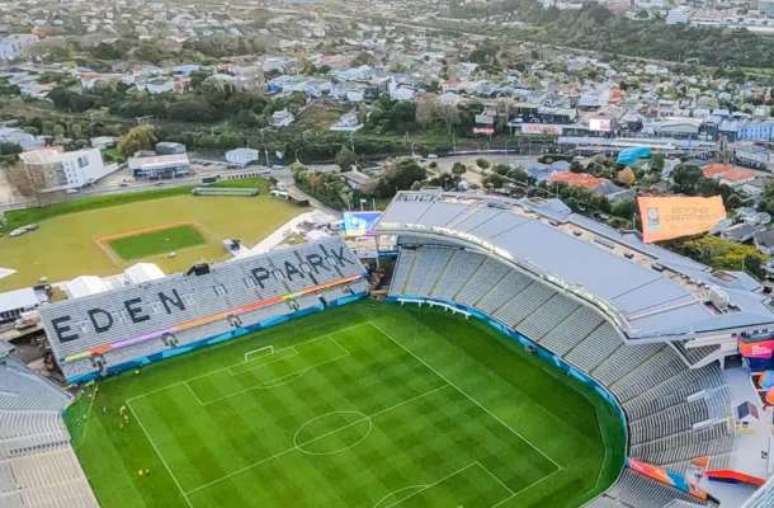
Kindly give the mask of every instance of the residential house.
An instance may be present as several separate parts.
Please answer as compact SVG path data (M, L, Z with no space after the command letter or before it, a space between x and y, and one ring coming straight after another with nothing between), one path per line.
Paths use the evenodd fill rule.
M277 111L272 114L272 126L280 128L289 126L294 122L295 118L292 112L291 112L286 109L282 109L284 110Z
M30 34L13 34L0 39L0 60L9 61L14 60L21 56L24 50L30 47L39 41L39 39L36 35Z
M258 150L250 148L236 148L225 153L225 157L226 161L244 168L250 164L259 161L259 154Z
M358 117L357 110L353 110L342 115L330 128L330 130L340 132L354 132L362 128L363 126Z
M713 163L704 166L703 171L704 177L716 180L720 183L733 187L737 187L753 181L757 176L754 171L729 164Z
M26 151L41 148L45 146L45 140L43 137L33 135L15 127L0 127L0 142L7 143L16 144L22 147L22 150Z
M766 229L768 230L759 231L754 234L753 239L755 245L760 251L769 256L774 256L774 229Z

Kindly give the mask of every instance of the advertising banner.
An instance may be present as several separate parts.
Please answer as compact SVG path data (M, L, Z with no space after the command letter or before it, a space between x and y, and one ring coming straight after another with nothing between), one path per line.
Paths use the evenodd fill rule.
M368 212L344 212L344 231L346 237L374 236L374 229L381 218L382 213L370 211Z
M704 233L708 231L720 221L726 218L726 212L721 196L705 197L638 197L638 203L642 224L643 241L649 243Z

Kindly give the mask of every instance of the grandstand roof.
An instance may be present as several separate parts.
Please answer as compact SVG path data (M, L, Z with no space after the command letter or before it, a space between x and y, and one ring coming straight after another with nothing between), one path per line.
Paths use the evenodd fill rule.
M36 307L40 302L33 288L24 288L1 293L0 294L0 313L22 309L31 309Z
M637 232L623 233L586 217L574 213L559 200L518 200L493 196L435 191L406 191L398 194L387 209L377 229L384 234L425 235L483 250L542 278L566 292L586 301L605 313L627 338L642 340L687 339L692 337L774 329L774 313L758 282L743 272L712 272L709 267L654 245L643 244Z

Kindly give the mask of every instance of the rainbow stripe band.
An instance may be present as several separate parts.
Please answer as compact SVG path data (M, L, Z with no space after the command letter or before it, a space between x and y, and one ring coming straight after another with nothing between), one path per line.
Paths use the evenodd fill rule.
M257 310L312 294L316 294L329 289L349 284L363 278L363 274L335 280L322 284L308 287L296 292L285 294L255 301L235 308L183 322L167 329L152 332L135 337L93 347L81 352L66 356L63 361L69 363L128 347L161 337L167 334L173 334L204 326L211 323L224 320L231 316L237 316L249 313Z

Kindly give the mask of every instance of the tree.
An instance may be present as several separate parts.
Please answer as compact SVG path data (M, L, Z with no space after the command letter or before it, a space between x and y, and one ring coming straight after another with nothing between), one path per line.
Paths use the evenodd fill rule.
M342 145L335 158L335 162L340 168L344 172L351 171L357 162L357 155L350 149L346 146Z
M467 170L466 166L460 162L455 162L451 170L452 174L459 176L465 173Z
M665 155L661 152L653 154L650 166L652 170L660 173L663 169L665 164Z
M135 127L131 129L123 136L119 140L118 145L118 149L124 157L129 157L138 151L143 150L148 150L152 149L157 141L154 127L150 125L144 124Z
M621 184L628 187L632 186L636 181L636 177L632 169L627 167L618 172L616 175L616 181Z
M484 169L488 169L491 165L491 164L488 160L483 158L480 158L476 160L476 164L479 168Z
M11 142L6 142L2 141L4 142L0 142L0 156L16 155L22 152L23 150L19 144Z
M64 111L80 113L86 111L96 105L96 100L94 96L74 92L63 86L57 86L49 92L48 97L53 103L56 108Z
M770 181L770 182L766 184L759 206L759 210L767 212L770 214L774 215L774 182Z
M414 160L415 159L404 159L386 168L383 175L379 178L373 192L376 197L387 198L394 196L398 190L406 190L420 186L427 176L425 169Z
M416 103L415 119L417 124L422 127L431 127L442 115L439 101L436 95L432 94L423 94L417 98Z
M167 111L168 119L185 122L213 122L217 117L215 110L205 101L201 99L193 98L188 100L184 100L170 105Z
M673 186L673 190L678 193L693 195L696 193L697 184L703 177L702 169L695 165L685 164L679 164L672 173Z
M505 177L504 177L499 174L495 173L491 173L482 178L482 183L485 187L497 189L502 188L506 181Z
M677 240L670 243L670 247L678 252L710 266L715 269L732 270L744 270L756 276L761 276L763 266L768 258L754 246L731 241L710 235L700 236L683 240Z
M611 214L615 216L629 220L635 216L636 206L634 200L630 199L626 199L615 202L611 207Z

